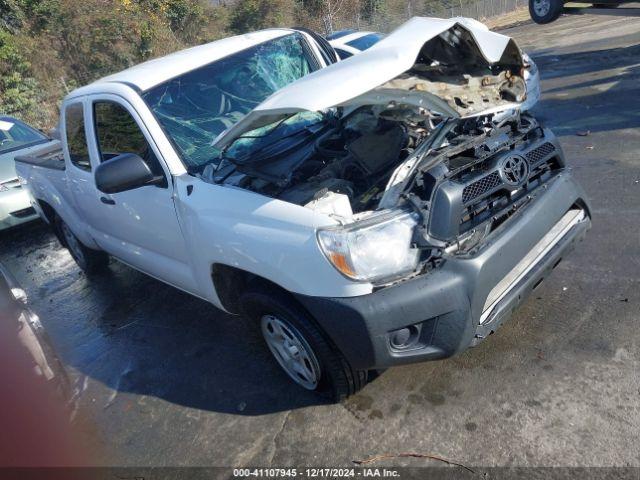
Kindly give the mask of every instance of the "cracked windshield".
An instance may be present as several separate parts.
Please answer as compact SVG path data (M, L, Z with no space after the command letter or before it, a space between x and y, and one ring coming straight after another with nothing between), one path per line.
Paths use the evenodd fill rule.
M301 35L296 33L275 39L235 54L168 81L146 92L143 97L171 140L177 148L185 164L192 169L200 167L218 158L220 151L212 146L214 139L277 90L317 69Z

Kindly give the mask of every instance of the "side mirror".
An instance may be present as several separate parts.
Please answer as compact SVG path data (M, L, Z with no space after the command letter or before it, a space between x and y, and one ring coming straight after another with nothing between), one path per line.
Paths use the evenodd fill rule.
M156 175L152 172L148 164L140 156L130 153L125 153L106 161L98 166L95 171L95 179L97 188L101 191L108 194L117 193L149 185L159 185L164 183L164 177Z

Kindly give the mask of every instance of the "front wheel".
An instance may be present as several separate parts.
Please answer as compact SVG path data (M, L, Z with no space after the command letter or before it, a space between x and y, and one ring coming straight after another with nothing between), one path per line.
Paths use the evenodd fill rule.
M367 371L353 369L347 360L331 343L313 319L292 299L278 290L266 287L249 290L240 299L244 315L253 321L259 323L262 334L268 348L277 362L290 379L303 388L328 396L334 401L340 401L362 388L367 383Z
M79 268L87 274L95 274L106 270L109 262L109 258L106 252L91 249L85 246L75 235L64 221L57 215L55 221L55 226L58 232L58 235L63 244L68 250Z
M531 17L535 23L542 24L550 23L558 18L562 12L563 4L563 0L529 0L529 10Z

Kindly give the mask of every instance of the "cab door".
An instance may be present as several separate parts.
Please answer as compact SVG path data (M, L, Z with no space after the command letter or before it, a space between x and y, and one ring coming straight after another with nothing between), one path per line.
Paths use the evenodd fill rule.
M145 160L153 172L164 177L162 184L145 186L114 194L106 194L98 190L93 180L93 198L81 207L92 228L95 240L103 249L124 262L148 274L198 296L198 291L191 267L188 254L175 209L173 183L159 151L137 113L124 99L115 95L99 95L88 97L87 113L89 118L87 132L90 158L95 171L98 165L124 153L136 154Z

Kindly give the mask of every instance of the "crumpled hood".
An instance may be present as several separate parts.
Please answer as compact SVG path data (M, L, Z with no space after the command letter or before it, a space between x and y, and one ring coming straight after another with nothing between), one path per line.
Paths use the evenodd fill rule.
M426 43L457 26L469 34L469 42L460 46L461 63L465 63L462 51L479 53L486 66L505 65L522 69L524 65L519 49L511 38L488 30L483 24L472 19L462 18L445 19L416 17L408 21L382 40L364 52L312 73L275 92L234 125L219 135L214 142L215 147L224 148L244 133L287 117L300 111L320 111L339 106L385 103L395 100L417 104L437 114L453 117L471 116L514 107L519 103L484 104L482 109L475 109L471 115L435 94L430 92L428 86L410 90L394 87L390 82L414 67L421 52ZM379 88L387 84L386 92Z

